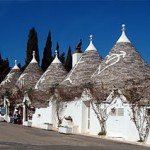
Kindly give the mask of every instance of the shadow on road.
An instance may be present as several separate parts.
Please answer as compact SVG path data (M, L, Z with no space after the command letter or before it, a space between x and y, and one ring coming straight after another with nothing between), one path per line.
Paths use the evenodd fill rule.
M0 142L0 150L99 150L99 149L100 148L96 147L91 146L93 147L87 146L89 147L85 146L79 146L63 145L29 145L20 143L6 142ZM101 150L106 150L106 148L102 149Z

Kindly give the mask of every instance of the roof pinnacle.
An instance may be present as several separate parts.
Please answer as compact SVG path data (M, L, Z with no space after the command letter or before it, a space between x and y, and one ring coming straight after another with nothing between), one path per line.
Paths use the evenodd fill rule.
M15 60L15 65L17 65L17 60Z
M90 43L86 50L84 51L96 50L95 46L93 44L92 39L93 41L93 37L94 36L90 35Z
M93 39L93 35L90 35L90 41L94 40Z
M58 58L58 50L55 50L55 54Z
M61 63L58 57L58 50L56 48L55 53L55 57L52 63Z
M31 63L37 63L36 59L35 58L35 51L33 51L33 55L32 53L33 57Z
M32 56L33 54L33 58L35 58L35 52L34 50Z
M13 68L11 69L20 69L17 64L17 60L15 60L15 64Z
M123 31L127 30L125 28L125 24L122 24L122 31Z
M124 42L131 43L129 39L127 37L125 33L126 27L125 29L125 24L122 24L122 28L121 31L122 29L122 34L121 35L117 42L117 43L122 42Z

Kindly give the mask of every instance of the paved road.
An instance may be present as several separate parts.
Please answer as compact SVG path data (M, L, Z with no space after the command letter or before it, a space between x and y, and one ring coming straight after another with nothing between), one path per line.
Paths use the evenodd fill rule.
M150 147L146 147L129 144L126 144L121 142L117 142L110 140L106 140L104 139L91 137L78 135L69 135L61 134L55 131L48 131L40 129L25 127L21 125L10 124L8 123L0 122L0 150L149 150L150 148Z

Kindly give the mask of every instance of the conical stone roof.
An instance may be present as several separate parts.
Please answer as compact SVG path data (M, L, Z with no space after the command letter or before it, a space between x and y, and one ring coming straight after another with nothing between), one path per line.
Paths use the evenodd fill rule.
M132 44L125 34L125 25L123 25L122 32L122 34L118 40L109 53L99 66L95 73L94 73L92 77L92 81L95 87L99 89L102 84L106 89L111 90L115 87L121 89L123 89L125 85L123 84L128 80L141 80L146 78L150 78L150 67L144 60Z
M66 77L67 73L67 72L62 64L58 58L57 53L56 51L56 55L55 58L51 64L47 69L45 72L38 81L35 86L34 94L34 98L36 103L35 102L34 106L39 107L47 107L48 105L48 101L53 94L54 94L54 90L62 80ZM40 105L36 102L40 101L41 102Z
M16 84L19 88L20 90L24 92L25 90L34 89L35 85L42 75L43 74L43 70L41 68L38 64L35 58L35 53L33 50L33 58L26 68L25 69L17 81Z
M17 62L15 59L15 65L14 66L4 79L1 83L0 85L0 89L1 93L7 92L6 91L7 89L8 93L9 91L10 93L13 88L16 82L20 76L22 72L21 71L19 67L17 66Z
M91 77L91 76L96 69L97 69L99 65L102 60L102 58L99 54L92 42L92 36L90 36L90 43L89 45L77 63L68 74L64 80L59 84L58 89L60 96L63 97L64 100L71 100L75 98L75 97L79 97L81 95L83 86L88 82Z
M52 87L59 84L66 76L67 74L67 72L62 64L58 58L57 53L56 51L56 55L55 58L51 64L47 69L45 72L38 81L35 86L35 89L41 91L47 91Z

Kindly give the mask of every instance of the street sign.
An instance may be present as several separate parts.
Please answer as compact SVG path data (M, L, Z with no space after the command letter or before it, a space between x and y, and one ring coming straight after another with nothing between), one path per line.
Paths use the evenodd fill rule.
M3 107L1 109L1 114L6 114L6 109L7 108Z

